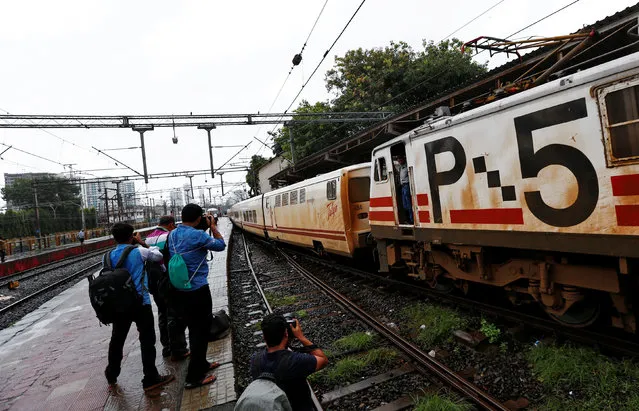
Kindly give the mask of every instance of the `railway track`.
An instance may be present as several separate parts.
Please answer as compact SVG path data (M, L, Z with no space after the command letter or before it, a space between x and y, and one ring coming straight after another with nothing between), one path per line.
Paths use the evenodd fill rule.
M425 296L468 310L472 310L518 324L524 324L539 331L551 332L559 337L585 344L603 348L615 353L631 357L639 357L639 341L633 336L623 337L604 332L595 331L585 328L570 328L549 319L528 314L498 306L472 300L450 294L443 293L423 286L379 276L368 272L309 255L305 253L294 251L286 251L315 264L340 271L377 285L383 284L413 295Z
M293 270L307 280L318 293L322 293L330 297L341 306L347 309L353 317L353 321L358 321L365 324L365 328L373 330L387 341L400 353L401 361L409 362L389 373L383 373L359 382L323 393L322 398L322 405L334 408L331 403L342 396L355 393L357 389L363 389L367 381L380 380L371 385L375 390L384 391L385 378L389 380L405 372L422 374L432 385L424 385L429 389L435 386L440 390L442 386L454 391L481 409L492 409L507 410L499 401L469 382L413 344L400 336L394 331L323 282L295 261L293 257L280 249L285 260ZM387 408L382 407L379 409L400 409L404 406L410 406L413 400L403 395L387 404ZM261 283L253 268L246 240L243 239L245 256L256 284ZM258 288L270 313L271 309L262 286ZM267 290L279 287L278 281L274 280L268 283ZM323 304L335 305L322 296ZM299 292L308 296L309 292L305 290ZM312 306L309 311L314 310Z
M0 316L1 316L21 306L39 296L62 285L87 273L98 268L103 263L99 262L88 267L82 269L76 272L42 288L37 291L26 296L16 301L15 302L0 309Z
M0 283L0 289L7 287L11 281L22 281L37 276L46 274L46 272L61 268L105 254L103 249L98 251L84 254L67 258L61 261L57 261L32 268L13 274L2 277Z

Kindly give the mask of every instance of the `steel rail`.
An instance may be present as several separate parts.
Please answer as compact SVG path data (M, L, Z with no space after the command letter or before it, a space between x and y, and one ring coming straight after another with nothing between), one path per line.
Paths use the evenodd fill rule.
M350 311L360 319L390 341L408 356L447 384L473 401L478 405L486 409L508 411L507 407L489 394L481 390L458 375L452 370L440 362L434 359L413 344L389 329L347 298L317 278L282 250L282 255L286 258L290 265L304 277Z
M53 289L58 286L75 278L86 273L86 272L94 269L103 264L99 262L81 270L58 281L44 288L21 299L7 306L0 309L0 315L1 315L35 297Z
M369 280L373 280L396 286L413 294L426 294L430 297L468 309L477 311L513 322L524 324L543 331L549 331L578 342L607 348L622 354L634 357L639 357L639 343L630 339L625 339L582 328L569 328L551 319L542 318L477 301L470 300L465 298L439 292L429 288L397 280L382 277L375 274L339 264L331 263L309 255L292 251L292 252L315 263L340 270Z
M245 232L241 232L244 249L245 254L249 269L253 277L259 292L264 302L266 307L269 314L273 312L271 307L261 286L251 261L250 254L244 233ZM312 398L314 404L317 411L323 411L321 405L308 381L307 382Z
M55 261L12 274L6 276L0 277L4 281L0 283L0 288L4 288L12 281L16 280L20 281L39 275L41 275L49 271L65 267L69 265L81 262L104 253L104 249L101 249L96 252L73 256L71 257L78 257L75 259L71 258ZM43 271L36 272L36 271L41 270Z

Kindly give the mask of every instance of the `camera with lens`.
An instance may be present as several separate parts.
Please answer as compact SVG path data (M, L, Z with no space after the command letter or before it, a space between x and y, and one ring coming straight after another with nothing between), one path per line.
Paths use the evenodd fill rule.
M295 338L293 332L293 327L294 327L296 323L296 319L294 318L286 318L286 319L288 330L289 341L293 340Z
M205 230L209 229L210 225L209 217L210 219L211 217L205 214L203 214L200 221L196 227L195 225L195 228L201 230Z

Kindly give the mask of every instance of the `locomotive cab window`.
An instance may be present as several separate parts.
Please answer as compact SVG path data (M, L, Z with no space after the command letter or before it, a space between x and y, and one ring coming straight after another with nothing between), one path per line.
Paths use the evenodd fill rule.
M336 190L337 192L336 185L336 180L332 180L328 182L327 181L326 193L327 199L330 200L335 200L336 198Z
M635 79L630 83L623 83L599 90L599 100L606 146L607 162L609 166L615 166L639 163L639 80Z
M377 182L382 181L386 181L388 177L386 162L384 157L380 157L375 160L374 169L374 180Z

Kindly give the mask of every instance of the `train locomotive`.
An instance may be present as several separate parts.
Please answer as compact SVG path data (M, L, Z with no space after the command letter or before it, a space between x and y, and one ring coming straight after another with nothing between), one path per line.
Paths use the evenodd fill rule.
M373 149L370 165L355 166L358 173L369 169L370 200L349 203L350 188L344 179L352 169L346 168L236 204L230 211L233 222L258 235L340 254L353 255L355 249L368 246L372 234L381 273L398 267L440 291L464 290L477 283L503 288L514 304L536 303L556 320L571 326L587 326L603 314L615 326L634 333L639 247L639 53L634 53L452 116L444 106L435 117L419 127ZM406 158L413 221L403 205L396 161ZM322 192L307 193L306 207L283 206L290 203L290 191L317 183ZM341 200L329 200L328 180L336 181ZM345 221L331 220L328 213L335 208L332 216ZM327 237L341 237L337 242Z

